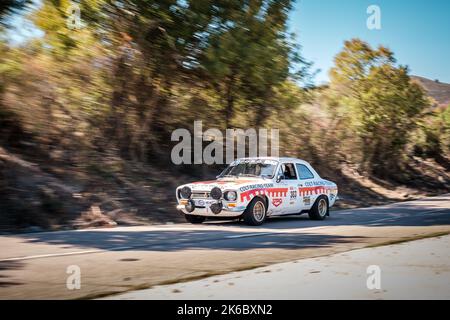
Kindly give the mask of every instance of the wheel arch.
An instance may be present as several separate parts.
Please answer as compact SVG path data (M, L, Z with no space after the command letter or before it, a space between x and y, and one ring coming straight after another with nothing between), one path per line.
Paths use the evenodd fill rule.
M329 199L328 194L324 193L322 193L316 198L319 199L321 197L325 197L327 200L329 204Z
M250 201L246 207L247 210L251 204L257 199L259 199L263 201L265 205L265 209L267 214L269 204L269 200L267 196L265 195L255 195L251 201Z

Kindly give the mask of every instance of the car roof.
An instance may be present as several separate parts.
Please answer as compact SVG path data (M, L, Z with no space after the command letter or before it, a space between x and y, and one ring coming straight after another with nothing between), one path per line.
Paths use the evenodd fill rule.
M248 158L241 158L237 160L275 160L281 162L299 162L309 164L307 161L301 159L288 157L252 157Z

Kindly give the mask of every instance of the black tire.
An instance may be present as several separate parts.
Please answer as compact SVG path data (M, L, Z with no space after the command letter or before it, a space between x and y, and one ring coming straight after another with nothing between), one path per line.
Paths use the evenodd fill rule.
M264 200L260 198L256 198L252 200L252 201L248 206L244 213L242 217L244 221L247 225L254 226L258 226L263 224L266 218L267 212L266 204ZM260 210L262 209L263 211L263 215L258 217L257 211L255 210Z
M309 212L309 218L312 220L324 220L329 214L329 202L327 197L323 195L318 197L314 204ZM325 205L325 208L321 207Z
M205 222L206 218L202 216L197 216L193 215L185 214L185 217L188 222L192 224L203 224L201 223Z

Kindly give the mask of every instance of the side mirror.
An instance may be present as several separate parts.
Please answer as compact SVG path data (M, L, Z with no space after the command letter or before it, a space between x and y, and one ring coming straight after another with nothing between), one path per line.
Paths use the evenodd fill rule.
M284 180L284 175L280 174L279 174L276 179L277 184L278 183L282 181L280 180Z

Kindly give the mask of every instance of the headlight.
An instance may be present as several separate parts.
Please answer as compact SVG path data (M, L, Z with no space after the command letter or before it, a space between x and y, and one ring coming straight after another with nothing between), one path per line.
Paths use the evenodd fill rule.
M183 187L180 191L180 196L184 199L189 199L191 197L192 193L191 189L190 188L186 186L187 187Z
M220 201L219 203L215 203L210 206L211 211L215 214L217 215L218 214L222 211L223 207L223 205Z
M195 209L195 204L193 200L189 200L187 204L186 203L185 208L188 213L192 213Z
M220 200L222 196L222 192L220 188L216 187L215 187L211 190L210 195L211 197L216 200Z
M225 199L228 201L236 201L237 197L237 192L233 191L229 191L225 193Z

